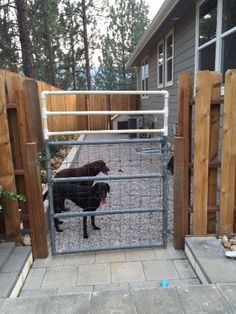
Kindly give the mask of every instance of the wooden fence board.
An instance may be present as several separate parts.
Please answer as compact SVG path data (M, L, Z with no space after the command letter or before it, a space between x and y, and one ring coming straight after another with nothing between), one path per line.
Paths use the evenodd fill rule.
M12 155L9 135L8 130L8 125L6 107L6 100L4 79L0 77L0 152L1 150L0 159L0 185L6 190L16 193L16 187L14 173L14 169L12 159ZM18 207L18 203L16 201L8 200L6 202L9 207L9 212L5 216L5 228L7 240L21 242L20 224L20 220Z
M209 143L210 121L211 88L211 75L209 71L202 71L197 73L196 91L195 114L195 138L194 161L194 183L193 208L194 212L193 223L193 233L198 235L207 234L207 216L208 194L208 177L209 155Z
M76 105L76 110L81 111L85 111L87 110L87 106L86 99L85 95L76 95L76 101L75 99ZM88 116L78 116L77 118L78 130L87 130L88 128Z
M235 176L233 179L232 174L235 175L236 142L236 87L236 70L228 70L226 74L225 86L224 107L224 114L223 137L222 155L221 178L221 197L220 220L220 229L221 233L229 233L233 232L234 220L235 187Z
M209 158L209 162L213 163L218 161L219 141L220 119L220 114L221 92L221 74L216 72L211 72L211 102L212 102L210 110L210 137ZM217 184L218 168L209 168L208 187L208 206L217 206ZM211 234L216 233L216 213L208 213L208 221L207 232Z

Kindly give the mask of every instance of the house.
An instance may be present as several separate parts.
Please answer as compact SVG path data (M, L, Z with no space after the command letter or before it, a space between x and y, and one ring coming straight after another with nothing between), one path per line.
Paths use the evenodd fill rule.
M136 66L138 75L137 84L137 89L144 90L150 90L165 89L169 91L170 95L169 110L169 130L170 140L173 136L174 126L177 122L178 98L178 77L181 71L190 71L194 73L199 70L214 70L219 71L224 75L227 69L231 68L236 68L236 0L166 0L141 38L128 61L128 66ZM144 94L141 98L141 109L158 109L162 107L162 100ZM160 124L160 120L152 118L154 124Z

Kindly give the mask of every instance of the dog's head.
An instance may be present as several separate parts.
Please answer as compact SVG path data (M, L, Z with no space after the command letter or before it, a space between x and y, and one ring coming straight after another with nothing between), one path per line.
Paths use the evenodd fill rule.
M102 203L104 203L107 196L107 193L111 192L110 191L110 187L108 183L101 182L97 182L99 183L96 183L93 187L95 191L95 193L97 197Z
M91 163L90 164L90 168L93 168L96 172L100 173L99 172L105 173L104 174L108 175L108 171L110 170L107 166L105 162L102 160L98 160L96 161L95 161Z

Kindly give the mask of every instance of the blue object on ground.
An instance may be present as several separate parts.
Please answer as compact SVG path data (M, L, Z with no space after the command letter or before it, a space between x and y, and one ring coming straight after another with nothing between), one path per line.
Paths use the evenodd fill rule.
M168 281L166 279L162 279L161 282L161 287L165 288L168 287Z

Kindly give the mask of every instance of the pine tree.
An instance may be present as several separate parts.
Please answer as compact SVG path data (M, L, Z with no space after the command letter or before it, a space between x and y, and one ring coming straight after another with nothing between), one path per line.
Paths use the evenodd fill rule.
M126 0L128 1L118 0L115 4L109 7L108 20L109 18L109 24L107 28L107 34L102 37L102 54L100 67L96 76L96 84L99 89L105 89L108 85L113 86L113 89L124 90L131 89L135 89L136 79L134 70L127 69L126 64L130 55L134 49L139 39L143 33L149 22L148 17L148 7L143 0ZM108 83L108 81L111 77L115 77L114 84ZM107 50L109 51L109 55L107 54Z

